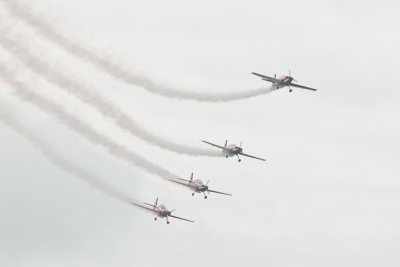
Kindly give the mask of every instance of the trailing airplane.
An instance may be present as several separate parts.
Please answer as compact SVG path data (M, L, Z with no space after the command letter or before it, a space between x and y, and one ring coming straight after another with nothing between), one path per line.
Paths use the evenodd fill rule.
M161 204L162 205L158 205L158 198L156 198L156 200L154 204L144 203L142 203L148 206L144 206L134 203L130 203L141 208L146 209L156 214L157 216L153 219L156 220L159 218L166 218L167 224L169 224L170 223L168 219L169 217L178 219L194 223L194 221L183 218L176 216L172 215L172 211L173 213L175 210L176 209L170 210L168 210L165 205Z
M265 75L253 72L251 73L254 75L258 76L262 78L262 80L267 81L272 83L272 89L278 89L282 88L286 86L289 87L289 92L293 92L292 91L291 87L295 87L309 90L316 91L317 89L312 88L293 83L293 81L298 82L291 76L290 69L289 72L289 76L286 75L276 78L276 73L273 78Z
M193 191L192 195L193 197L195 193L202 193L204 194L204 198L207 199L207 195L205 194L207 191L208 195L210 192L220 194L232 196L231 194L227 193L225 193L209 189L208 185L209 181L205 184L201 181L203 180L197 179L193 180L193 174L192 172L190 179L191 180L182 179L178 179L181 181L171 180L170 178L170 181L178 184L183 185L187 187Z
M227 145L227 139L224 146L220 146L203 140L202 142L203 142L212 146L218 147L218 148L222 149L223 154L226 158L236 156L238 157L238 162L241 162L241 160L239 156L240 155L256 159L264 161L266 161L265 159L253 156L243 153L242 145L242 141L240 144L240 146L238 146L234 144Z

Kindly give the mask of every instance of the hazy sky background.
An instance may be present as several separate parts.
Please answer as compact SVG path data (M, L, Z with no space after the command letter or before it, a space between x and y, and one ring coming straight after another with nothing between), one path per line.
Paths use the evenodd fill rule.
M232 193L232 197L212 195L206 200L200 195L192 197L190 191L166 182L108 154L105 149L91 144L36 108L10 95L8 85L0 81L0 96L20 122L31 128L59 152L141 201L152 202L157 197L179 216L196 220L195 224L172 220L169 226L163 221L153 222L153 216L108 197L54 166L24 138L0 123L0 211L0 266L24 267L111 266L399 266L400 262L400 140L400 95L396 81L400 64L399 3L395 1L223 1L42 0L25 1L27 7L74 40L159 81L191 91L215 93L246 90L268 85L249 73L287 74L289 68L300 84L318 88L317 92L297 90L290 94L287 88L254 98L230 103L203 103L166 98L118 81L73 56L36 34L34 30L10 15L0 0L1 33L24 38L32 50L72 77L86 82L99 94L115 103L149 130L178 143L204 148L203 139L222 144L227 139L237 144L243 139L244 152L267 158L265 162L244 158L240 164L234 159L181 156L150 145L122 131L96 112L25 68L1 47L0 59L16 69L16 74L38 92L52 99L109 137L183 178L188 178L192 171L214 189Z

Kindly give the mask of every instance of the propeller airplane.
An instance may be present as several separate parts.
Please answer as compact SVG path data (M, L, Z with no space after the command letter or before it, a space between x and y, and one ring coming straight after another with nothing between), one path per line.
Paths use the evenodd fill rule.
M258 76L262 78L262 80L267 81L272 83L272 89L278 89L282 88L286 86L289 87L289 92L293 92L291 87L295 87L308 90L316 91L317 89L312 88L297 84L293 83L293 81L298 82L291 76L291 72L289 69L289 76L285 75L282 76L277 78L275 73L274 77L270 77L265 75L253 72L251 73L254 75Z
M189 180L183 179L179 179L179 181L173 180L170 179L170 181L178 184L183 185L187 187L193 191L192 195L193 197L195 193L202 193L204 194L204 198L207 199L207 195L205 193L207 192L208 194L213 193L221 194L226 195L232 196L231 194L227 193L225 193L209 189L208 185L209 181L208 180L206 184L204 184L202 180L198 179L193 180L193 172Z
M158 218L166 218L167 224L169 224L170 223L168 219L169 217L194 223L194 221L183 218L176 216L172 215L172 212L176 211L174 210L176 209L170 210L168 210L165 205L161 204L162 205L158 205L158 198L156 198L156 200L154 204L144 203L143 204L148 206L144 206L134 203L130 203L141 208L146 209L156 214L156 217L154 218L155 222Z
M203 141L205 140L201 141L212 146L217 147L221 149L223 154L226 158L230 157L237 156L238 160L238 162L241 162L239 155L248 157L256 159L263 161L266 161L266 159L261 158L253 156L243 153L242 145L242 141L239 146L238 146L234 144L227 145L227 139L224 146L220 146L207 141Z

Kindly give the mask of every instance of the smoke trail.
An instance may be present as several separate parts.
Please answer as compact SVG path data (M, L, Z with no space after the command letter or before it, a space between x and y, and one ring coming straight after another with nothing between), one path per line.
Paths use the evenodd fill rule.
M118 63L110 61L110 59L103 58L100 54L86 48L63 35L44 20L33 14L26 5L19 4L17 0L2 0L13 15L24 21L32 27L39 33L47 39L61 47L71 54L90 63L98 69L108 74L117 79L130 84L142 87L152 93L158 94L166 97L173 98L199 101L206 102L229 102L253 97L272 92L272 87L249 90L241 92L237 92L213 94L198 92L189 92L160 83L147 77L136 74Z
M61 169L77 177L96 189L119 201L126 203L134 203L138 204L140 203L126 193L122 192L108 184L104 182L100 179L80 166L65 158L51 148L46 142L33 132L16 121L8 111L4 109L4 105L0 99L0 119L3 123L23 136L51 162Z
M124 147L113 142L105 136L100 134L71 114L58 107L56 103L41 96L28 89L26 85L18 81L13 77L12 72L7 66L8 65L2 63L0 66L0 77L9 85L14 95L21 99L34 105L48 114L58 119L62 123L86 139L93 143L104 147L113 155L121 159L123 159L137 166L150 173L158 176L164 179L171 179L175 180L180 178L178 176L152 163L133 152L128 150Z
M142 127L136 122L124 113L115 105L95 93L84 84L79 81L71 79L61 72L54 69L45 61L28 52L29 48L24 45L20 45L25 42L20 40L14 41L2 34L0 36L0 45L23 62L22 63L36 73L40 74L50 82L93 107L103 115L111 120L120 127L127 130L132 134L153 145L181 154L196 156L208 156L219 157L223 156L220 152L207 149L194 148L172 142L164 139L151 133Z

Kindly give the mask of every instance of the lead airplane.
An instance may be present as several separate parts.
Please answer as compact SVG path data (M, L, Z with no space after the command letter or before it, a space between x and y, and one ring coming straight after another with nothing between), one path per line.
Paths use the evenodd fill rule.
M205 140L201 141L212 146L217 147L221 149L223 154L226 158L230 157L237 156L238 160L238 162L241 162L239 155L248 157L256 159L263 161L266 161L266 159L261 158L253 156L243 153L242 145L242 141L240 144L240 146L238 146L234 144L227 145L227 139L224 146L220 146L207 141L203 141Z
M156 214L157 215L154 219L155 221L159 218L166 218L167 224L169 224L170 223L168 219L169 217L178 219L194 223L194 221L176 216L172 215L172 212L176 211L174 210L176 209L170 210L168 210L165 205L161 204L162 205L158 205L158 198L156 198L156 200L154 204L144 203L143 204L148 206L144 206L134 203L130 203L141 208L146 209Z
M179 181L173 180L170 179L170 181L178 184L183 185L187 187L193 191L192 195L193 197L195 193L202 193L204 194L204 198L207 199L207 195L205 194L207 191L208 195L210 192L220 194L232 196L231 194L227 193L225 193L209 189L208 185L209 181L205 184L204 184L202 180L198 179L193 180L193 173L192 173L189 180L183 179L179 179Z
M281 77L276 78L276 73L273 78L265 75L253 72L251 73L254 75L258 76L262 78L262 80L267 81L272 83L272 89L278 89L282 88L286 86L289 87L289 92L293 92L292 91L291 87L295 87L308 90L316 91L317 89L312 88L297 84L293 83L293 81L298 82L291 76L290 69L289 72L289 76L285 75L279 76Z

